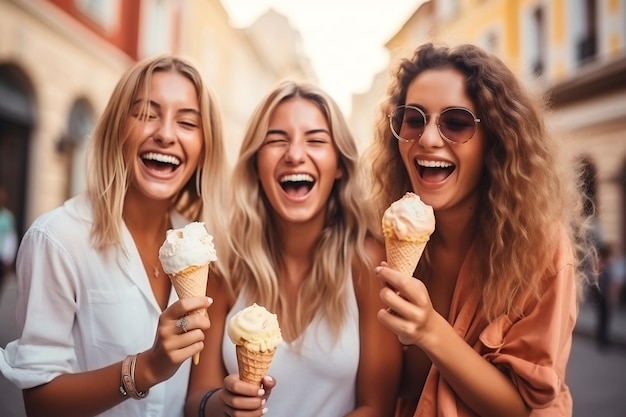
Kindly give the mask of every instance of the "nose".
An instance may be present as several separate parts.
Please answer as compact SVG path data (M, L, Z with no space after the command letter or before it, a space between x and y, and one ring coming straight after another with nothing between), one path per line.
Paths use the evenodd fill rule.
M422 134L418 141L421 146L425 148L434 147L440 147L444 145L444 141L439 132L437 124L438 122L438 118L432 116L428 118Z
M174 121L162 120L159 124L158 128L154 134L154 140L163 145L169 145L175 142L176 136L174 126Z
M303 161L305 156L306 152L305 148L301 141L291 141L289 144L285 153L285 161L292 163L299 163Z

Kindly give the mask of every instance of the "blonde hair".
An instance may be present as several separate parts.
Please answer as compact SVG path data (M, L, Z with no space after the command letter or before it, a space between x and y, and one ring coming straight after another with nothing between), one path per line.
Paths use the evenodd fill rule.
M465 75L466 92L475 105L487 143L484 164L485 173L478 188L482 193L478 220L477 253L481 255L476 263L475 280L483 289L483 306L489 321L502 314L514 313L522 297L538 299L542 292L543 268L549 267L559 233L559 225L567 230L573 245L583 248L574 255L586 254L587 224L581 215L582 207L574 172L570 172L559 157L557 144L545 129L542 116L544 103L532 99L509 69L497 58L472 45L461 45L454 48L425 44L417 49L411 58L402 60L395 71L388 98L380 107L374 141L367 153L371 165L372 193L379 215L393 201L412 189L395 140L390 129L387 115L397 106L405 103L408 86L424 70L452 68ZM585 275L577 271L577 286L581 295ZM421 266L428 268L429 260L427 255Z
M149 101L151 80L154 73L173 71L182 75L192 82L196 91L200 109L202 133L204 140L203 153L196 173L173 200L172 207L191 220L204 220L207 228L214 236L217 249L226 247L222 233L227 225L222 214L226 194L227 166L222 134L222 127L219 107L214 95L192 63L183 58L170 55L160 55L139 62L125 72L115 87L107 105L95 128L87 153L87 193L94 212L94 223L92 227L92 241L98 249L122 244L121 229L124 200L129 186L129 168L122 151L126 136L127 121L131 113L131 107L140 90L146 107ZM196 190L196 181L199 181L200 196Z
M313 251L313 267L299 290L295 316L290 317L290 327L297 336L319 314L327 316L336 335L341 328L346 312L345 300L346 284L351 275L355 254L358 262L369 264L364 246L365 239L372 229L372 218L364 209L362 188L356 175L358 154L356 145L343 116L333 99L315 85L285 80L269 93L256 108L247 127L232 179L233 199L229 234L233 251L229 264L229 272L234 291L238 293L243 290L251 300L265 306L272 311L285 312L287 303L284 294L280 291L281 283L277 273L282 262L280 241L272 214L273 210L258 180L256 156L265 139L270 118L277 106L286 101L296 98L308 100L317 106L328 122L332 138L339 152L339 165L343 175L335 183L327 204L326 219L324 227Z

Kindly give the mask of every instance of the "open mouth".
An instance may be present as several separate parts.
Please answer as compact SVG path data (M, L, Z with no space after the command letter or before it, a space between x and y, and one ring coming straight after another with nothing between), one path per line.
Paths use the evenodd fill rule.
M145 166L153 170L164 172L173 172L180 166L181 162L179 159L173 156L152 152L148 152L140 156Z
M298 197L302 197L309 193L313 187L315 183L314 178L308 174L290 174L282 176L279 180L280 185L283 190L288 196L297 198Z
M444 180L452 174L456 167L455 165L449 162L443 161L417 160L415 164L421 178L427 182L440 182Z

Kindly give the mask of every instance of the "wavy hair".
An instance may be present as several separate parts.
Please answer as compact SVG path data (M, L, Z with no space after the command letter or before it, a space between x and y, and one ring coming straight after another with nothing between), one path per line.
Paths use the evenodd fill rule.
M286 296L281 290L280 278L277 273L283 263L280 241L271 206L258 180L257 153L264 143L270 119L277 106L286 101L299 98L309 101L317 106L328 122L333 141L339 152L339 163L343 176L336 180L327 204L325 223L312 254L313 258L312 268L299 290L296 312L285 325L298 334L320 313L329 319L333 331L339 333L346 314L344 299L347 284L355 260L369 265L364 246L365 238L372 232L372 216L368 214L363 204L364 192L357 176L358 150L343 115L334 100L315 85L287 80L277 85L257 106L248 124L232 177L233 201L231 210L229 234L233 251L228 265L233 289L236 293L242 291L253 301L266 306L271 311L285 313L287 304Z
M148 106L152 76L156 73L172 71L180 74L192 82L195 88L200 109L202 134L204 139L203 153L197 171L173 200L172 207L192 220L204 220L207 228L214 236L218 250L226 245L222 234L226 227L223 214L224 210L222 205L225 200L228 169L222 134L222 125L219 106L213 93L203 80L201 74L191 62L183 58L167 54L146 59L137 63L123 74L114 89L108 103L95 128L87 153L87 193L94 211L94 223L92 227L92 240L95 246L101 249L111 246L121 245L121 230L124 199L130 183L130 172L122 150L127 137L126 129L134 99L139 94L145 99L144 106ZM201 196L196 191L198 181ZM222 269L218 262L217 269Z
M398 145L391 132L387 116L396 106L405 104L409 84L425 70L453 68L465 76L466 92L475 105L487 143L484 165L485 173L478 187L482 194L478 220L477 253L484 255L477 261L475 275L483 290L483 304L487 318L491 320L503 313L520 312L515 311L519 298L529 296L538 300L542 290L542 265L548 266L558 234L555 225L561 224L568 232L573 245L585 246L587 224L581 215L582 200L576 184L577 174L559 157L557 141L547 133L543 120L543 113L546 107L542 100L533 98L501 60L472 45L460 45L455 47L437 46L429 43L419 47L411 58L403 59L394 71L387 99L381 104L373 142L367 153L371 168L372 194L379 216L388 205L412 189L410 181L400 156ZM577 286L581 295L585 276L577 271ZM576 251L577 257L588 251ZM427 268L429 260L427 255L424 262Z

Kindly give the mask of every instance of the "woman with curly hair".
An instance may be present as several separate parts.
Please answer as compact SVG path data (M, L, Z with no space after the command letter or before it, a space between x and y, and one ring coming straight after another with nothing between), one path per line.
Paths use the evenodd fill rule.
M87 190L37 219L27 231L20 245L17 260L18 297L17 302L18 339L0 350L0 371L22 390L28 416L141 416L182 417L192 355L201 350L205 330L211 324L207 318L195 313L185 321L179 320L190 311L209 307L211 301L205 296L179 300L159 262L158 253L168 229L181 227L194 220L204 219L207 227L214 235L218 252L226 245L219 237L225 228L221 223L227 175L219 107L197 68L188 60L167 54L149 58L130 67L118 81L89 142Z
M209 415L235 415L260 416L267 411L274 416L393 416L400 376L401 346L395 336L377 321L377 311L384 306L378 296L381 286L374 274L374 267L384 259L384 249L376 234L357 172L357 147L338 106L325 92L312 84L287 81L280 84L265 97L255 110L246 131L232 179L234 200L231 205L230 234L232 252L226 261L228 280L211 277L208 294L219 294L210 310L212 324L206 335L206 347L201 354L199 369L191 378L187 411L189 417ZM230 317L254 302L277 314L283 338L276 351L269 373L263 380L262 388L239 379L234 346L224 328ZM232 297L224 296L232 287Z
M378 317L405 345L403 378L397 416L571 416L572 400L564 379L584 276L578 271L578 247L584 240L585 225L574 175L567 173L554 140L545 131L541 105L534 102L510 70L497 58L470 44L451 48L427 44L419 47L411 58L402 60L380 113L374 142L368 151L373 184L373 199L379 215L394 201L410 190L435 209L436 228L413 275L408 277L383 264L375 269L386 287L379 294L387 308L379 311Z

